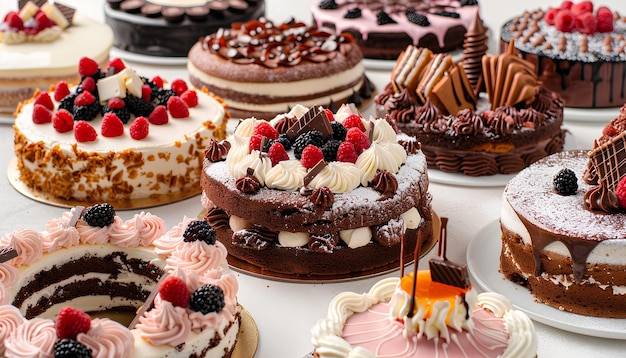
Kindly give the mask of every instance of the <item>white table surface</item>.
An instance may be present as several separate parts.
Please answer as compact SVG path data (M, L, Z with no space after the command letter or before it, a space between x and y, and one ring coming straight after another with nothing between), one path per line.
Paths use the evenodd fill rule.
M238 274L240 289L238 296L239 301L252 315L259 329L259 343L256 357L299 358L311 351L310 330L317 320L325 316L328 303L338 293L344 291L365 292L379 277L332 283L291 283L254 277L244 274ZM438 215L448 217L448 257L453 260L465 262L467 244L481 229L499 219L503 186L486 187L459 186L431 183L430 188L433 198L433 208ZM0 154L0 236L18 228L29 228L43 231L46 220L59 216L65 209L36 202L23 196L14 190L8 182L6 173L9 161L13 155L13 135L11 126L3 123L0 127L0 142L3 147ZM591 337L567 332L535 322L538 339L538 352L540 357L623 357L626 341ZM561 0L553 1L528 0L524 1L481 0L481 15L494 36L503 22L524 10L561 4ZM311 0L267 0L267 17L276 22L292 17L308 22L311 18L309 10ZM177 203L148 209L154 214L161 216L170 228L178 223L184 215L195 216L202 210L199 197L194 197ZM590 148L594 139L600 134L603 122L586 123L570 121L565 117L566 127L571 133L568 148ZM188 78L184 66L161 66L130 63L141 75L150 76L158 74L166 78ZM62 0L66 4L76 7L83 14L98 20L103 20L102 6L105 0ZM381 90L388 80L388 71L370 70L367 75ZM595 3L608 5L626 15L626 4L621 0L606 0ZM17 2L11 0L0 0L0 15ZM136 211L119 211L119 215L126 219L130 218ZM497 52L493 38L490 42L490 52ZM372 109L367 108L363 113L368 116ZM616 109L615 114L608 117L607 121L618 114ZM385 276L399 275L396 271ZM422 260L421 267L425 267L426 260Z

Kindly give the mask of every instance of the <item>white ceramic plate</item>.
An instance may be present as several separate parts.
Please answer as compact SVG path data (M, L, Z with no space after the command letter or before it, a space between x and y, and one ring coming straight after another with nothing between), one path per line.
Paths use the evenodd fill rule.
M140 63L154 65L187 65L187 57L163 57L146 55L142 54L138 54L122 50L114 47L110 52L110 58L118 57L124 60Z
M508 297L516 308L524 312L532 319L550 326L572 332L590 336L617 339L626 339L626 320L585 316L562 311L542 303L536 302L528 290L524 287L507 280L499 271L499 262L501 246L499 220L489 224L478 233L469 243L466 256L468 267L474 279L484 290L496 292Z
M588 109L582 108L574 108L564 107L564 121L580 122L595 123L607 123L614 118L619 114L620 109L619 107L609 108Z
M8 114L0 114L0 124L13 124L15 119L12 115Z

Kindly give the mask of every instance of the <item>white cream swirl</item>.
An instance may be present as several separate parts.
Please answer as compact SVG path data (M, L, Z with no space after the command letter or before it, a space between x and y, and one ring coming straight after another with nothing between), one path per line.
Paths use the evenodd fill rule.
M5 354L7 357L40 358L53 358L53 346L56 340L56 333L53 320L37 318L26 321L19 325L16 329L12 331L4 342L5 346Z
M346 193L356 189L359 185L360 173L358 168L353 163L339 162L330 162L323 169L311 182L309 185L313 188L318 188L327 187L334 193Z
M533 323L527 315L515 310L510 310L504 317L505 326L510 335L508 345L505 351L502 355L502 358L531 357L535 357L537 350L537 341Z
M170 302L163 300L155 301L155 307L142 316L135 328L139 331L139 336L154 345L167 345L174 347L184 344L191 331L191 323L189 319L185 308L173 306Z
M40 233L34 230L26 229L17 229L11 233L4 235L0 241L0 246L9 246L17 250L18 256L10 261L15 268L23 265L29 265L35 262L41 258L43 254L43 246Z
M281 190L295 192L304 185L304 178L306 175L306 170L299 160L291 160L281 161L267 172L265 176L265 183L267 187Z
M19 325L21 325L25 320L20 311L14 306L6 304L0 305L0 355L4 356L5 350L4 343L5 339L9 336L11 332L15 331Z
M214 244L210 245L202 241L185 242L173 252L170 257L166 258L166 271L172 271L177 268L184 270L191 270L195 272L199 275L212 269L218 268L226 262L227 251L224 245L218 241Z
M368 184L374 177L378 169L379 170L385 170L393 174L397 173L400 167L406 160L406 153L403 147L397 143L381 142L373 142L367 150L364 150L359 156L355 164L360 172L360 181L362 186L368 186ZM395 143L401 150L400 152L394 145Z
M236 135L232 135L227 139L231 144L231 146L226 157L226 163L229 171L231 174L234 170L234 168L239 161L249 153L249 138Z
M242 137L251 137L254 133L254 131L258 121L255 117L251 117L244 119L240 120L234 131L234 135Z
M128 328L114 321L106 319L93 319L91 323L91 327L87 333L80 333L77 337L77 341L92 349L92 358L127 358L131 356L134 348L134 338Z
M389 142L393 143L397 142L397 135L390 124L388 123L386 119L382 118L374 119L373 118L369 120L374 124L372 139L375 142Z
M248 168L252 168L254 171L253 175L259 180L261 186L265 186L265 178L266 174L272 167L271 159L269 157L262 155L260 151L256 150L252 150L251 153L245 156L232 166L231 175L236 179L246 177Z

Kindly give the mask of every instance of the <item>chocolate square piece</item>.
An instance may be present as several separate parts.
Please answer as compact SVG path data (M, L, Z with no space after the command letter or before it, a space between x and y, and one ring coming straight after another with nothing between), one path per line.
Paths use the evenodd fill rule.
M307 132L315 130L321 132L324 139L333 134L333 131L326 113L322 107L314 106L300 118L291 126L287 130L286 134L289 139L293 141L301 134Z
M626 148L624 140L626 136L626 132L623 132L607 142L595 148L588 154L591 162L595 168L600 182L604 184L609 191L614 191L619 181L626 173Z
M1 249L0 250L0 263L2 263L10 260L17 257L18 255L17 251L14 248L10 247L5 247Z
M451 261L439 258L433 258L429 260L429 265L432 281L465 289L471 285L467 271L467 265L456 263Z

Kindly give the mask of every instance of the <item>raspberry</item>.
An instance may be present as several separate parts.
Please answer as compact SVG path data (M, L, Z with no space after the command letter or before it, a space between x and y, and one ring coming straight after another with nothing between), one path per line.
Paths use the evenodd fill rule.
M38 104L42 105L51 111L55 109L55 107L50 96L47 92L40 92L36 97L34 101L34 105Z
M187 105L179 96L173 96L168 99L167 103L167 107L170 113L173 118L184 118L189 117L189 110Z
M52 111L49 110L45 105L39 104L35 104L33 110L32 118L33 122L37 124L41 124L48 123L52 121Z
M359 128L362 132L365 132L365 127L362 121L360 116L355 114L350 114L343 122L343 126L347 129L349 129L355 127Z
M52 123L53 127L56 131L60 133L64 133L69 131L73 129L74 121L73 117L71 113L64 109L60 109L53 115L52 119Z
M263 137L264 136L257 134L255 134L251 136L249 140L249 151L257 150L260 151L261 149L261 144Z
M162 299L172 303L175 306L186 308L188 306L191 293L187 287L186 283L180 278L175 276L168 276L161 282L159 286L158 291Z
M147 84L143 84L145 85L142 85L142 99L146 102L150 102L151 100L152 95L152 91L151 87Z
M35 20L38 24L37 29L40 31L44 29L52 27L57 25L53 22L53 21L49 19L47 15L42 11L38 11L35 16L34 18Z
M90 105L95 102L95 97L89 92L82 92L75 98L74 103L77 106L86 106Z
M309 169L313 167L320 161L324 159L323 153L319 147L309 144L302 152L301 159L301 163L305 168Z
M70 339L75 340L79 333L86 333L91 327L91 319L89 315L78 309L72 307L66 306L59 311L56 317L55 328L57 337L61 339Z
M98 73L99 69L99 67L97 63L92 59L87 57L82 57L79 62L78 71L81 76L92 76Z
M196 107L198 104L198 99L197 94L195 90L187 90L180 95L180 97L187 105L190 108Z
M223 308L225 304L223 291L220 287L208 284L202 286L192 293L189 303L189 308L194 311L201 312L205 315L212 312L220 312Z
M602 6L597 9L596 15L597 25L597 31L602 33L611 32L614 30L614 24L613 13L607 6Z
M7 23L8 27L11 28L16 29L20 31L24 30L24 24L18 13L14 11L10 11L5 17L4 22Z
M592 13L586 12L575 17L575 27L581 34L585 34L589 35L596 32L597 26L596 19Z
M203 220L194 220L189 223L183 234L183 241L185 242L202 241L210 245L214 245L216 242L216 235L215 230L211 227L207 221Z
M159 88L163 88L164 83L163 79L159 76L155 76L150 80L155 83L155 85Z
M109 99L107 104L110 109L118 109L123 108L125 107L125 103L123 99L122 98L114 97Z
M188 90L188 87L185 81L181 79L176 79L172 82L171 87L171 89L175 92L177 96L179 96L183 93Z
M111 225L114 221L115 216L116 214L113 206L107 203L100 204L96 204L87 208L83 214L82 219L89 225L93 227L105 227Z
M85 77L80 84L80 88L84 91L89 92L93 94L95 91L96 87L96 83L93 77Z
M555 19L557 15L561 10L560 8L552 8L548 10L545 16L545 20L548 25L554 26L555 24Z
M332 121L336 120L334 118L334 116L331 110L327 108L325 108L324 111L328 120L332 122Z
M613 137L619 134L619 131L610 123L603 128L602 133L602 134L606 136Z
M254 130L254 134L257 134L268 137L268 139L273 140L277 139L279 136L279 134L277 130L269 124L270 123L265 121L261 121L259 122L258 122Z
M567 196L575 194L578 188L577 179L576 174L570 169L565 168L561 169L553 179L554 188L558 194Z
M572 14L575 18L582 14L587 13L593 13L593 6L594 6L592 1L583 1L581 2L573 5L571 9Z
M124 125L120 119L116 114L112 113L106 113L103 117L101 128L101 134L105 137L115 137L123 135L124 131Z
M351 142L342 142L337 149L337 153L336 157L337 161L342 162L347 162L354 163L357 161L358 157L355 147Z
M155 107L155 108L150 115L149 114L148 120L151 124L158 125L162 125L168 123L169 119L166 108L162 105L159 105Z
M615 193L617 197L619 205L620 208L625 209L626 209L626 176L625 176L620 179L620 180L617 185L615 191Z
M129 129L131 137L136 140L140 140L146 138L149 132L149 124L146 118L142 116L135 118Z
M68 85L65 81L59 81L56 86L54 92L54 98L56 101L60 101L68 95L70 94L69 86Z
M109 70L113 69L113 73L115 74L126 68L125 64L122 59L116 57L116 58L111 59L109 62Z
M61 339L56 341L54 345L54 358L92 358L92 349L75 340L69 339Z
M562 10L555 16L555 26L559 31L564 32L570 32L574 29L575 25L575 19L570 10Z
M369 148L370 144L368 137L359 129L355 127L348 130L346 137L346 141L351 142L355 147L356 152L359 154L365 149Z
M560 8L562 9L566 9L570 10L572 8L573 4L573 2L568 0L566 0L562 2Z
M280 162L280 161L289 160L289 157L283 145L279 142L274 142L270 147L268 151L268 156L271 160L272 164L272 166L274 166Z

